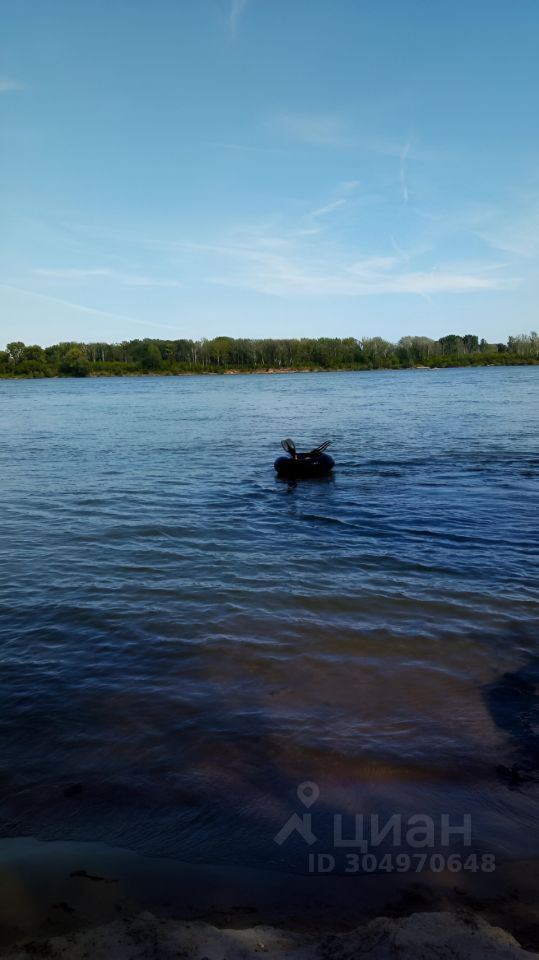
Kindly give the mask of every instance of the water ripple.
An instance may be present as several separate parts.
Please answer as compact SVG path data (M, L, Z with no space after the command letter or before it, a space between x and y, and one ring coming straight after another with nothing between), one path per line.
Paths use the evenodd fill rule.
M239 862L274 862L272 838L302 779L318 781L326 804L357 801L374 812L471 811L480 842L506 850L537 834L537 812L530 802L533 785L510 791L495 769L522 759L524 749L494 716L485 693L499 677L520 676L537 657L538 600L537 435L539 369L442 370L427 380L421 372L221 378L144 378L96 381L0 382L0 469L3 480L0 618L0 738L6 771L0 779L0 823L5 834L28 833L43 837L107 840L156 854ZM332 435L337 465L332 477L321 482L293 484L277 480L271 467L282 435L306 445Z

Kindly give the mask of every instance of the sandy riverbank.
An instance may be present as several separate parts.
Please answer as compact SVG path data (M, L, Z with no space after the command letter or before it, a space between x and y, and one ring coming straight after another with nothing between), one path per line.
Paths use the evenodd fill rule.
M347 877L292 876L271 871L180 863L176 861L142 857L128 851L87 843L42 843L29 839L0 840L0 947L2 955L20 959L32 956L106 958L189 957L235 960L261 953L273 958L346 957L367 955L375 960L391 956L414 957L522 957L539 948L539 873L535 860L504 863L491 875L436 874ZM448 945L446 953L432 952L434 942Z
M407 366L358 366L334 368L325 368L313 366L301 367L274 367L249 369L229 368L218 370L168 370L164 369L143 371L123 371L119 373L107 370L98 371L92 370L82 376L66 374L47 376L37 374L9 375L0 372L0 380L8 381L86 379L111 379L171 377L190 377L205 376L210 377L321 373L326 374L343 373L376 373L420 370L425 371L434 371L452 369L476 369L484 367L532 366L539 365L539 361L535 359L521 359L509 363L490 359L483 362L469 363L446 363L441 366L420 364L411 364Z
M205 923L182 923L157 918L148 912L66 936L22 943L4 955L7 960L32 960L38 955L52 960L173 960L192 958L196 960L243 960L259 956L272 960L343 960L364 957L373 960L466 960L531 960L539 955L523 949L509 933L477 917L463 912L456 916L446 912L417 913L402 919L380 917L348 933L310 934L263 925L246 928L221 928Z

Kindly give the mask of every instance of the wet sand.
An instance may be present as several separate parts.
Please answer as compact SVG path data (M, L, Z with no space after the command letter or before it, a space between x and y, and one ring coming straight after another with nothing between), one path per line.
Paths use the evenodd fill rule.
M129 851L91 843L41 842L28 838L0 840L0 950L8 954L15 943L78 935L83 931L114 923L111 935L118 937L118 921L124 930L134 923L147 933L160 921L172 921L174 926L160 925L163 936L195 922L224 930L251 930L269 926L288 933L296 947L307 943L320 945L331 931L341 934L365 927L380 915L393 920L419 914L442 912L473 925L483 921L509 932L525 950L539 950L539 873L537 860L502 862L493 874L432 873L349 877L294 876L277 872L230 867L186 864L172 860L143 857ZM414 921L412 928L421 933L423 921ZM389 936L402 927L390 927L384 931ZM198 928L203 942L209 931Z

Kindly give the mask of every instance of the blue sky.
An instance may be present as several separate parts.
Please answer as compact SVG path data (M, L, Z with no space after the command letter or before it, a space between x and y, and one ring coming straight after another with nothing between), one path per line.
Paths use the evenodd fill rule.
M0 345L15 339L46 345L60 340L120 340L138 337L289 336L402 336L473 332L495 341L537 327L539 232L539 4L534 0L451 0L139 0L24 0L3 0L0 61Z

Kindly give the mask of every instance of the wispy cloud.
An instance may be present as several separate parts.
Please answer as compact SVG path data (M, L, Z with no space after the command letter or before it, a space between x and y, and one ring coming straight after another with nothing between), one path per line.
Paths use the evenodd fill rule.
M539 198L532 196L525 199L526 210L517 210L508 218L495 213L483 228L475 234L492 248L512 255L523 261L531 261L539 259Z
M356 179L352 180L346 180L341 182L339 186L339 191L344 195L348 195L354 192L360 185L360 181Z
M354 149L360 152L387 158L398 158L405 174L406 162L412 146L411 135L402 145L402 140L388 138L369 131L345 115L337 112L322 113L292 112L284 110L276 112L266 118L264 126L272 133L309 146L323 146Z
M518 278L505 276L498 264L472 263L462 265L436 264L430 269L413 268L406 258L396 255L361 255L349 247L336 249L332 243L303 244L295 233L282 248L266 248L261 237L254 234L249 238L215 243L182 243L182 247L206 260L209 270L208 283L248 290L279 297L354 297L378 295L406 294L427 297L436 294L464 293L510 289L518 283Z
M410 256L408 252L403 249L397 242L392 234L390 234L389 237L392 248L402 262L407 262L410 260Z
M352 273L356 274L361 277L371 277L389 271L398 266L400 262L399 258L391 256L370 256L349 265L348 270Z
M488 214L471 210L454 211L453 221L433 215L424 221L418 221L415 209L412 232L407 217L393 226L394 203L380 207L378 228L371 231L369 223L360 214L369 197L358 180L343 180L317 204L306 204L303 213L294 201L287 216L272 213L264 223L236 223L201 237L156 237L136 234L105 234L99 242L136 244L159 254L161 262L166 262L173 277L180 263L183 274L187 269L191 284L209 284L289 298L354 297L390 295L430 296L512 289L526 277L524 269L513 269L521 263L513 257L488 256L482 261L476 233ZM100 285L103 294L112 283L128 286L179 286L178 280L139 274L126 261L116 270L97 261L97 265L62 268L40 268L33 272L54 293L53 285L70 284L86 293L90 284ZM469 258L456 263L447 255L450 249L470 250ZM409 138L398 155L405 164L411 148ZM507 237L490 243L498 249L510 246ZM73 298L81 305L82 293Z
M37 268L32 272L38 276L56 280L82 280L95 277L109 276L111 271L105 268L75 268L59 269Z
M323 259L269 255L236 248L223 251L231 261L236 260L236 269L230 268L224 274L215 274L209 279L212 283L232 287L244 288L279 297L355 297L375 295L410 294L424 297L433 294L464 293L512 288L518 281L514 278L489 275L480 264L474 271L472 265L465 271L454 271L444 266L427 271L403 269L402 264L393 257L368 257L363 260L329 264Z
M325 217L348 204L359 185L359 180L348 180L340 183L334 193L334 198L311 211L307 216L306 220L317 220L318 218ZM318 227L315 223L314 227L305 229L301 228L294 233L297 235L301 234L305 235L311 232L318 232Z
M411 148L411 137L409 136L400 153L400 172L399 176L402 192L404 202L407 203L409 199L409 194L407 182L407 161Z
M17 293L36 299L43 301L57 304L83 313L92 315L106 319L113 319L158 329L166 329L178 332L178 327L170 325L153 322L134 317L107 311L59 298L0 282L0 289Z
M136 273L125 273L107 268L63 268L57 269L37 268L33 271L34 275L50 280L66 282L89 281L96 279L106 279L126 286L166 288L178 288L183 285L177 280L163 279Z
M5 77L0 77L0 94L23 91L27 89L25 85L13 79Z
M251 226L241 225L227 231L219 239L195 241L186 240L176 243L182 255L190 253L196 262L196 271L211 284L248 290L279 297L353 297L402 294L429 297L438 294L453 294L512 289L522 280L520 276L508 273L510 265L492 257L486 261L475 256L458 263L437 254L438 243L429 221L407 249L403 249L389 229L384 237L378 230L370 250L364 229L357 230L357 213L363 202L359 180L342 180L325 202L302 214L296 211L294 217L272 219L270 223ZM400 153L405 163L410 149L410 138ZM446 235L437 238L447 250ZM347 211L344 220L339 211ZM380 216L387 217L387 207ZM459 232L459 245L463 235Z
M230 4L229 19L229 26L232 37L236 35L239 23L249 0L231 0Z
M232 151L239 153L265 155L269 155L273 154L280 155L286 153L286 149L282 147L276 147L267 145L229 142L225 141L209 141L208 146L211 148L215 148Z
M334 201L327 204L316 209L311 212L311 217L321 217L333 212L337 209L342 206L346 203L345 199L339 198Z
M318 114L280 113L270 117L269 124L272 130L298 142L316 146L342 146L346 141L346 134L342 119L338 116L330 114Z

